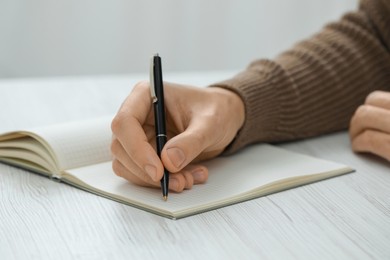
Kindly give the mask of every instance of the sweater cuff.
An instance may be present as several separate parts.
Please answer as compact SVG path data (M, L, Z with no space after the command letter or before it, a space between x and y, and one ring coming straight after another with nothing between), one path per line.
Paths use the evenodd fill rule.
M245 122L235 138L225 150L223 154L230 154L235 152L247 145L256 142L271 142L275 140L276 133L283 131L280 127L280 119L277 115L282 115L281 110L285 109L281 90L275 88L284 88L281 82L286 81L283 71L276 63L268 60L261 60L250 65L248 69L240 73L228 80L211 85L210 87L219 87L233 91L241 97L244 102L245 108ZM291 93L287 96L291 97Z

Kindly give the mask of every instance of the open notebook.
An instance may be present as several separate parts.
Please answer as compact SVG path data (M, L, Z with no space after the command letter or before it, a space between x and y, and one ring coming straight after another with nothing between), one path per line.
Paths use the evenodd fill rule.
M111 118L100 118L87 121L69 123L20 131L11 132L0 135L0 161L31 170L62 181L91 192L163 216L176 219L218 208L261 196L316 181L353 171L350 167L341 164L323 160L291 152L266 144L253 145L230 157L220 157L204 163L209 169L209 180L203 185L194 185L192 189L179 194L169 193L169 201L163 201L160 190L136 186L115 175L111 167L110 154L111 131L110 126Z

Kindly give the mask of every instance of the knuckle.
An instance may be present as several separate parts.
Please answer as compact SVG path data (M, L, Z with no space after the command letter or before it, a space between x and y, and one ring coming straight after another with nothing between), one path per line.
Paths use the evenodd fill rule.
M111 123L111 129L114 134L116 134L120 132L124 125L127 120L132 117L132 113L129 110L126 105L126 101L125 101L113 119ZM132 93L135 92L140 92L143 94L149 91L149 82L147 81L139 81L133 88Z
M141 173L140 171L138 175L137 173L137 176L141 181L145 183L152 184L153 182L153 181L150 176L145 173L146 172L141 171Z
M361 143L364 149L370 151L371 151L373 147L373 143L372 134L370 130L366 130L361 133Z
M191 189L194 183L194 180L192 175L189 171L185 171L184 173L185 181L185 189Z
M133 171L126 168L119 160L115 159L112 162L112 168L116 176L123 178L130 182L135 184L144 186L151 185L153 182L147 174L140 171L137 171L133 172Z
M178 188L178 192L182 192L185 188L185 181L180 181L179 184Z
M116 155L118 150L118 144L120 142L116 139L112 140L110 147L111 153L111 154Z
M112 168L114 172L118 177L122 177L124 176L122 170L123 170L120 163L117 159L114 159L112 162Z
M125 116L123 112L118 112L118 113L114 118L111 123L111 128L112 132L116 135L119 133L121 128L124 120L124 116Z
M367 104L375 104L379 101L380 101L384 92L379 90L376 90L372 92L366 97L365 102Z
M150 87L149 81L145 80L141 81L140 81L134 85L133 90L134 91L142 91L149 90L149 85Z
M361 107L360 105L356 111L355 116L356 119L362 118L366 118L370 112L371 111L371 107L368 105L361 105Z
M177 176L175 176L175 178L177 181L177 185L175 191L177 192L181 192L185 189L186 181L184 176L180 174L177 174Z

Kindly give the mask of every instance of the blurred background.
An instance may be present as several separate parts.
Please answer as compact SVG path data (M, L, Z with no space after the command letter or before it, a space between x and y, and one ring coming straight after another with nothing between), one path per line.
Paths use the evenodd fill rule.
M0 78L30 77L80 75L144 73L149 70L149 57L157 52L162 56L164 71L202 71L241 70L254 58L271 58L281 51L291 47L295 42L311 35L320 29L327 23L339 19L341 15L347 11L357 9L358 0L204 0L190 1L168 0L107 0L0 0Z

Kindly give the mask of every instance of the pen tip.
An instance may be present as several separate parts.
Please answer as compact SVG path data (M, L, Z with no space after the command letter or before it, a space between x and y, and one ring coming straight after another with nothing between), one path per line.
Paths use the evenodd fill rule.
M166 201L167 201L168 197L167 196L163 196L163 200Z

